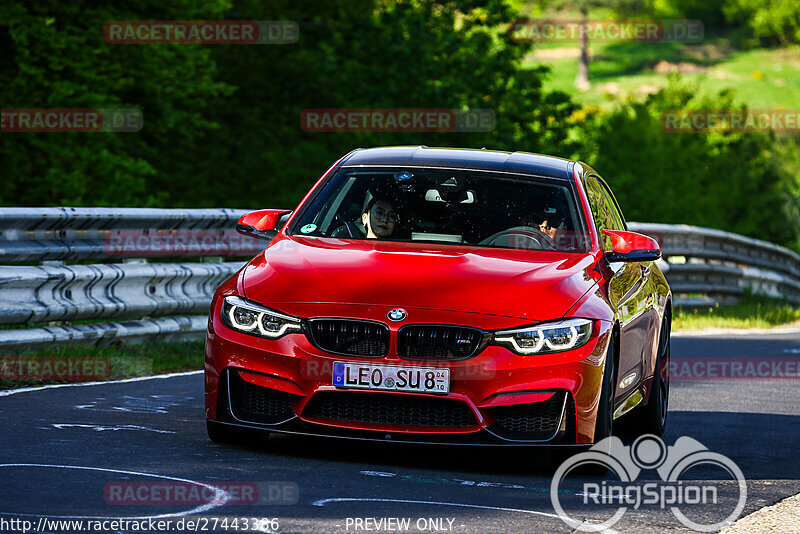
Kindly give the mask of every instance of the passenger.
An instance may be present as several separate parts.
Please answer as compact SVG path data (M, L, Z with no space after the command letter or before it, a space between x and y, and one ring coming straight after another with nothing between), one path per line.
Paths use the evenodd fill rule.
M331 235L332 237L347 238L387 239L393 235L399 226L399 217L392 204L388 201L372 198L365 208L359 221L347 222L335 230Z
M547 208L541 212L534 212L524 217L521 222L523 226L530 227L538 230L551 238L556 243L565 226L564 223L564 218L556 208Z
M539 223L538 227L540 231L548 235L554 242L558 241L558 237L564 228L564 217L557 213L544 215L542 219Z

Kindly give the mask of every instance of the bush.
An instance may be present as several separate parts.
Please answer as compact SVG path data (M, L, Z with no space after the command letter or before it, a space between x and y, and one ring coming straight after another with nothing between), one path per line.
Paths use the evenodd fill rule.
M673 79L669 85L643 102L630 102L607 114L595 113L585 123L588 127L583 141L586 151L582 156L611 184L627 220L668 223L683 223L721 229L789 246L796 246L798 237L798 201L796 180L782 165L776 154L775 135L726 132L700 133L668 133L661 128L660 116L666 110L689 109L721 110L734 108L732 95L724 92L710 99L694 96L694 88Z
M795 0L727 0L724 11L729 20L748 22L756 37L764 38L770 44L786 44L800 42L800 3Z

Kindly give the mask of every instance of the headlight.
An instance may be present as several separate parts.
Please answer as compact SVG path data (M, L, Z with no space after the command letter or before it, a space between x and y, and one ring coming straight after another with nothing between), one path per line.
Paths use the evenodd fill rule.
M278 338L289 332L302 330L301 319L282 314L236 296L229 296L224 299L222 310L222 319L227 326L235 330L252 335L273 339Z
M493 343L507 348L520 355L541 354L559 352L577 348L585 344L591 338L593 320L574 318L552 323L546 323L518 329L499 331L494 334Z

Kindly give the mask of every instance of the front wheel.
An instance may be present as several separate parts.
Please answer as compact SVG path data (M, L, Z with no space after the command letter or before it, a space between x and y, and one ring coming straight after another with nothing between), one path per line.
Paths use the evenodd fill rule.
M611 436L613 432L614 394L614 388L616 381L616 364L615 341L612 337L607 354L596 421L595 426L594 439L594 443Z
M603 377L599 402L595 425L594 440L595 445L599 442L613 435L613 423L615 388L617 374L616 370L617 362L616 345L615 338L612 337L609 343ZM608 470L608 465L600 463L589 463L576 468L575 472L582 475L595 476L604 476ZM610 450L610 444L606 444L604 451L608 454Z
M631 414L630 423L631 431L638 435L651 434L661 437L665 430L668 410L669 388L669 378L668 367L670 359L670 344L671 320L670 316L665 316L659 340L659 350L656 362L652 384L647 404L639 407Z

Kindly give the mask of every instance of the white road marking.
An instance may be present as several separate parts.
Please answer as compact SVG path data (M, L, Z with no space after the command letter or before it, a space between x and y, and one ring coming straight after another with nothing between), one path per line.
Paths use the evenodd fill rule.
M452 485L469 486L487 488L518 489L522 489L549 493L549 488L542 488L502 482L481 481L452 478L437 477L430 479L424 476L406 475L402 475L401 478L410 482L433 483ZM390 472L363 470L359 473L366 476L391 478L400 476L396 473ZM565 491L559 491L563 492L570 493Z
M169 397L178 397L170 395L152 395L148 397L139 397L127 395L123 395L120 399L114 399L114 404L122 404L105 407L97 405L106 398L100 398L87 404L76 405L75 408L93 411L116 413L122 412L142 414L167 414L169 407L180 406L182 402L166 401L162 399ZM178 399L179 400L193 400L192 396Z
M172 476L115 469L100 468L96 467L51 464L20 463L0 464L0 468L9 467L37 467L63 469L70 469L105 472L156 478L187 483L207 488L214 491L215 496L213 501L185 511L151 516L123 517L117 516L113 517L101 516L74 516L20 513L16 512L4 512L0 511L0 515L5 515L31 517L45 517L59 519L87 519L110 520L118 519L133 520L162 519L162 518L179 517L208 512L213 509L223 505L230 500L230 494L221 488L205 483Z
M79 387L109 384L114 384L134 382L158 379L164 379L176 377L186 376L203 373L203 370L194 370L196 371L181 372L141 377L136 377L118 380L85 382L65 384L56 384L16 389L0 391L0 397L41 390L68 387Z
M52 424L52 426L58 429L71 428L86 428L98 431L105 431L109 430L113 431L124 430L140 430L158 433L171 434L175 434L174 431L161 430L137 425L118 425L108 426L85 424L76 424L63 423L59 424Z

